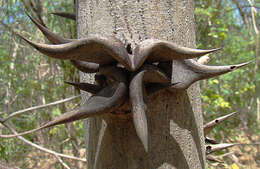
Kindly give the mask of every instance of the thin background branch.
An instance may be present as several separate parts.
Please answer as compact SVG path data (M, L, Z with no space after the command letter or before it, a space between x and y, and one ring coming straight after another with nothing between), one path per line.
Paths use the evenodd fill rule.
M81 95L82 94L75 96L61 100L54 102L46 104L33 107L32 107L25 109L17 111L12 113L6 118L1 121L4 122L10 119L11 118L24 113L30 111L39 109L52 106L60 104L66 102L73 100L80 97Z
M56 156L65 158L79 161L84 162L86 162L86 159L84 159L72 156L59 153L56 152L52 150L50 150L46 148L45 148L33 143L21 136L18 136L16 137L25 143L37 149L42 151L53 155ZM13 134L17 134L17 132L8 124L7 123L3 124L3 125L10 130Z

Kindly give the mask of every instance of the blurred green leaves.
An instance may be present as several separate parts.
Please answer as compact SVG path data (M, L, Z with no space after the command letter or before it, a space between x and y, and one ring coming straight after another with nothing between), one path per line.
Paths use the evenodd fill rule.
M252 21L250 8L243 8L241 9L249 24L244 23L242 16L234 1L223 0L219 1L209 1L195 0L196 35L197 41L197 47L202 48L224 47L221 51L211 55L209 65L224 65L241 63L247 61L254 60L255 58L256 37L252 25ZM234 142L238 141L236 135L241 132L241 129L250 129L250 133L256 135L260 135L259 124L257 120L256 98L260 96L256 95L257 85L259 89L260 79L260 71L254 72L255 63L254 62L244 68L213 79L210 79L201 83L201 95L205 121L210 121L221 115L235 111L239 111L240 112L236 118L233 118L214 129L211 137L213 137L217 140L224 142L227 137L232 138ZM235 1L240 3L241 6L249 6L248 1ZM256 17L256 21L259 21L260 17L259 9L257 7L258 13ZM254 3L259 5L259 0Z
M78 76L76 71L67 61L62 64L56 60L47 58L31 48L23 41L11 34L5 27L0 24L0 105L0 111L5 113L1 118L6 116L12 112L34 106L52 102L75 95L77 91L67 85L64 85L64 80L73 81L77 81ZM25 11L29 12L32 16L39 20L38 15L39 14L48 27L54 32L58 33L62 36L70 38L75 38L76 32L74 23L65 19L55 17L49 13L56 11L63 11L74 12L72 1L60 1L56 0L52 1L48 0L42 2L41 4L35 2L35 9L24 8L22 1L10 0L1 2L2 6L0 7L3 13L0 13L1 19L4 23L10 26L14 29L21 32L25 36L30 39L37 42L48 43L41 33L31 22L25 14ZM72 102L44 109L21 115L11 120L17 131L29 130L41 125L54 118L60 114L65 112L75 106L75 102ZM0 139L0 159L15 161L18 159L23 158L26 152L24 145L19 144L16 139ZM38 135L29 135L25 136L27 139L39 141L40 135L44 136L51 135L52 140L55 140L54 145L69 136L64 126L58 126L48 130L44 130ZM81 136L79 138L83 139L83 133L81 128L77 127L76 134ZM7 134L8 130L1 128L0 133ZM31 6L30 1L25 1L27 5ZM37 15L36 11L41 11Z

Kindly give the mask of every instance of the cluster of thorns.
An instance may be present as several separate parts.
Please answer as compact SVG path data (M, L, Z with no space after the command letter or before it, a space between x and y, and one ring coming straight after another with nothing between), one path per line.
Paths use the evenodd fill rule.
M192 84L197 81L217 76L231 71L249 64L249 62L235 65L221 66L209 66L199 63L193 59L216 51L220 49L202 50L183 47L168 41L153 39L148 39L143 41L132 50L130 45L125 45L118 39L113 36L106 36L92 35L82 39L67 39L53 33L45 26L27 14L31 20L41 31L52 44L42 44L33 42L27 39L18 33L14 33L24 40L34 48L43 54L53 58L64 60L70 60L71 64L84 73L95 73L96 84L66 82L80 89L91 93L92 95L83 105L76 109L62 115L38 128L20 133L11 135L3 135L0 137L15 137L31 133L42 129L91 117L100 116L110 113L115 114L125 103L129 103L136 132L142 143L146 151L148 151L148 129L146 115L146 108L145 97L162 90L185 90ZM217 142L206 137L206 142L210 143L206 148L207 160L216 161L216 159L208 154L215 151L233 146L238 144L215 144ZM174 60L178 62L181 66L181 72L185 79L172 83L171 77L178 72L171 72L171 64L167 64ZM207 134L220 122L236 113L232 113L207 123L204 127L204 134ZM63 13L54 13L54 14L75 20L75 15Z

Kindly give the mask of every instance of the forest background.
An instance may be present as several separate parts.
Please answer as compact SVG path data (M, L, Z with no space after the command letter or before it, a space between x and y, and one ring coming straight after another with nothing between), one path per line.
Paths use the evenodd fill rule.
M253 60L253 63L246 67L220 77L207 80L201 82L201 89L202 107L205 123L225 114L238 111L236 115L213 130L209 137L221 142L260 143L260 89L259 52L260 0L195 0L196 37L197 48L206 49L224 47L221 51L210 55L210 65L220 65L235 64ZM74 21L52 15L51 12L75 12L73 1L44 0L0 0L0 16L1 20L0 31L0 118L5 118L14 112L35 106L44 105L76 96L80 94L79 90L64 83L64 81L79 82L78 71L67 61L63 61L47 58L13 35L4 25L8 25L31 40L36 42L49 43L26 15L24 11L28 11L30 15L39 20L55 33L68 38L76 38L76 27ZM85 159L83 121L61 125L32 134L24 136L27 141L17 138L6 139L0 137L0 164L6 164L23 168L84 168L84 163L81 159L61 158L59 154L43 152L28 143L33 143L62 154L67 154ZM12 118L7 122L18 132L32 129L79 105L81 99L77 97L68 101L27 112ZM260 168L260 146L238 146L214 154L224 163L208 163L208 168L229 168L233 169L246 168ZM0 124L0 134L6 134L10 133L8 129Z

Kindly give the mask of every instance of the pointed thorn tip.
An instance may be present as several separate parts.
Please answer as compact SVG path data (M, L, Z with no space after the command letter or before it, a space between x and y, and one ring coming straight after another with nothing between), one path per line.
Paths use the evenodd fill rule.
M243 67L253 62L254 61L249 61L244 63L233 65L230 66L230 69L233 70Z
M221 48L217 48L206 50L205 53L207 54L215 52L221 50L223 48L219 47Z
M64 81L64 83L69 84L73 84L73 83L68 81Z

